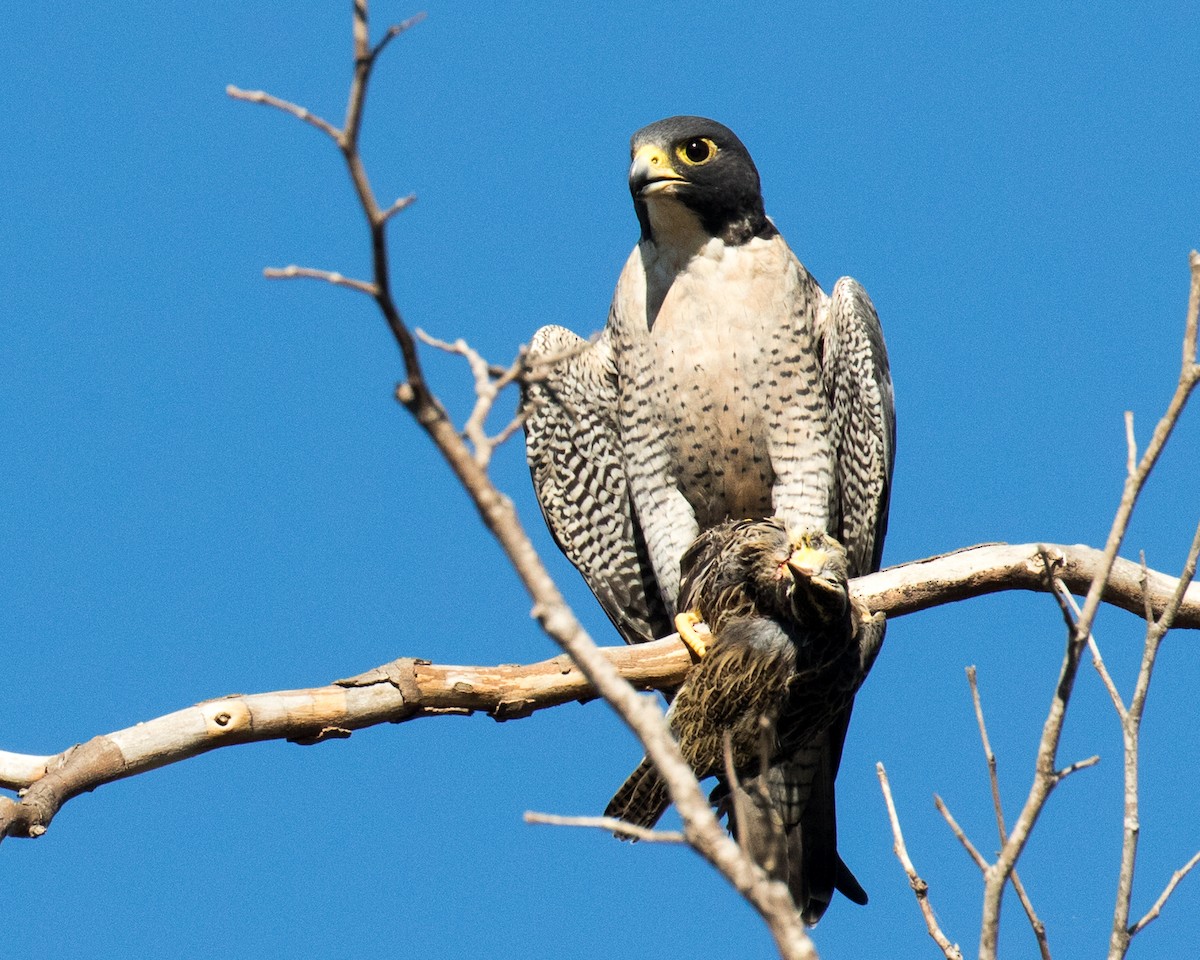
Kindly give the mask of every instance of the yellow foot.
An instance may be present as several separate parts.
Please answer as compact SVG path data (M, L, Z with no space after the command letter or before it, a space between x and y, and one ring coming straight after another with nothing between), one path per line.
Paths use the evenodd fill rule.
M697 611L692 610L677 614L674 622L680 638L692 651L698 660L704 657L712 637L710 630Z

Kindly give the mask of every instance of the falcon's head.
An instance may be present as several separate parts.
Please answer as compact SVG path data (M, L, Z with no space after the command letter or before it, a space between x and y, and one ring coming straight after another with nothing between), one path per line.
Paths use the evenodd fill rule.
M745 146L730 129L712 120L691 116L677 116L655 122L634 133L631 142L630 188L641 227L643 239L670 245L695 244L698 239L718 238L729 244L742 244L757 236L769 236L776 231L765 215L758 172Z

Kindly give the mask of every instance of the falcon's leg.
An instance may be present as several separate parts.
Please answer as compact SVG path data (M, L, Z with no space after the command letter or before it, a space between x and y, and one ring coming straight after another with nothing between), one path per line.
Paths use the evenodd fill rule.
M712 638L711 632L698 611L690 610L676 614L674 622L681 641L691 650L697 659L702 659L705 655Z

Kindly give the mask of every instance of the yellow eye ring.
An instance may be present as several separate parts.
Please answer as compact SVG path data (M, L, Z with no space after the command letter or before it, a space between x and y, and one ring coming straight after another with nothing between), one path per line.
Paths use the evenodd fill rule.
M717 154L718 148L714 141L706 137L693 137L679 144L676 148L676 155L685 165L696 166L709 162Z

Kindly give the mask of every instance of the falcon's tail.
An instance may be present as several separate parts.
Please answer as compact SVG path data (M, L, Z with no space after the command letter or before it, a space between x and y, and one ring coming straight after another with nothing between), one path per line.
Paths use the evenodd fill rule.
M605 816L615 817L634 825L649 828L655 825L669 806L670 800L666 785L648 758L644 758L614 795L605 809Z
M835 889L856 904L866 905L868 896L836 850L836 818L833 804L832 779L825 784L816 783L801 821L790 829L787 836L789 875L786 879L800 909L802 918L807 925L815 925L830 904Z

